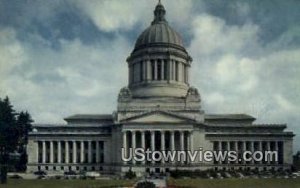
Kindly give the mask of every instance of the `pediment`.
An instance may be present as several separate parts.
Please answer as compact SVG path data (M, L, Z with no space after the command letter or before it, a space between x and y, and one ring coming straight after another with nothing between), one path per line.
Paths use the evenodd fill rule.
M153 122L169 123L173 123L190 122L194 122L194 120L183 116L172 113L161 111L151 111L153 112L149 112L135 116L122 120L126 122L142 123Z

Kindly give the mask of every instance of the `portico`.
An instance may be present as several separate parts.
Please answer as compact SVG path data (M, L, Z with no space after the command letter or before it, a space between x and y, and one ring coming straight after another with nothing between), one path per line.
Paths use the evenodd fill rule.
M158 129L156 130L126 130L122 131L123 137L123 147L127 158L130 147L131 149L139 148L148 149L152 151L176 151L174 150L181 151L192 151L193 149L192 147L193 143L192 134L192 130L172 130ZM129 163L124 161L124 164L136 164L135 160L133 160ZM163 159L160 163L166 163ZM181 161L181 163L187 163L187 161ZM142 164L146 164L143 161ZM154 164L154 161L151 162Z

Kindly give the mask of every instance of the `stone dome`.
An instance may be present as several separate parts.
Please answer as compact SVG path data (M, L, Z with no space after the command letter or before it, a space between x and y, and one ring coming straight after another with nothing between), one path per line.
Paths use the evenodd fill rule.
M181 38L179 34L175 31L166 23L155 23L146 29L138 38L135 45L135 48L138 48L151 45L160 44L160 45L163 43L170 45L177 45L181 47L183 47L183 43Z
M165 44L169 46L172 45L183 48L183 44L181 36L173 29L169 26L167 21L165 19L165 14L166 12L163 5L159 2L155 9L154 14L154 20L151 25L145 30L142 33L138 38L135 45L135 49L137 49L150 46L161 45Z

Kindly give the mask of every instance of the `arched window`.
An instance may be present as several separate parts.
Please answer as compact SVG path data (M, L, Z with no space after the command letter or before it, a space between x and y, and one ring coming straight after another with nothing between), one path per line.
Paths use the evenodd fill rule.
M155 61L153 60L151 60L151 80L154 80L155 78Z
M163 71L164 77L163 75L165 81L166 80L168 79L167 73L168 75L168 65L167 60L163 60L164 62L164 73Z

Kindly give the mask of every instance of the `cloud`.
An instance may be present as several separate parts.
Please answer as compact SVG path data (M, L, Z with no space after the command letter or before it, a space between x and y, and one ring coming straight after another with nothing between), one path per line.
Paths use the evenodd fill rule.
M260 42L261 29L259 25L254 24L250 22L246 22L242 25L234 25L226 23L222 18L206 14L201 14L193 19L191 23L193 37L188 51L191 52L194 61L192 70L193 72L192 81L200 90L202 94L203 108L207 113L247 113L256 117L258 123L288 123L289 130L293 130L296 134L300 132L297 124L300 120L297 115L300 111L300 101L298 95L300 92L300 66L299 62L300 56L300 49L299 45L295 45L295 40L298 36L295 27L289 28L284 32L278 38L268 45ZM297 135L295 143L299 142L299 138Z
M45 1L23 2L0 1L0 88L1 96L9 95L14 105L19 109L30 111L37 123L63 123L62 118L75 113L110 113L116 109L116 102L119 89L127 84L127 69L126 58L133 48L132 44L139 33L149 26L153 18L153 11L157 2L151 2L147 0L135 1L131 0L127 1L108 0L100 1L70 1L50 1L45 6ZM193 86L198 87L202 97L202 108L208 113L247 113L258 118L257 122L272 123L287 123L290 130L300 133L297 123L300 119L298 115L300 103L299 95L300 91L300 56L299 27L295 21L298 13L296 6L288 9L292 13L280 8L280 16L275 8L266 12L266 6L258 6L250 1L227 4L223 2L182 0L181 1L163 0L167 13L167 19L172 27L180 32L184 38L188 51L193 58L191 81ZM300 143L300 139L297 135L295 143ZM294 147L299 148L299 144Z
M0 29L0 80L2 81L13 71L14 67L19 65L23 63L26 59L26 55L22 46L16 38L16 35L14 29L10 28Z
M60 50L54 49L37 36L31 36L35 42L39 41L40 48L36 48L30 44L21 43L15 38L13 30L6 30L0 33L6 40L1 40L0 47L4 49L5 55L1 59L1 67L7 67L0 70L6 73L0 75L3 76L1 84L1 96L7 95L11 98L13 103L18 109L22 109L30 111L37 123L62 123L64 117L74 113L112 113L116 108L116 102L119 89L125 85L127 80L125 59L130 50L129 42L122 36L117 37L107 43L96 44L92 46L86 45L79 40L68 41L66 40L60 40Z
M246 23L243 25L227 25L225 21L221 18L206 14L202 14L195 17L192 22L193 34L194 36L190 47L192 53L203 55L210 55L222 53L242 53L246 48L250 48L257 45L257 35L259 31L259 26L251 23Z

